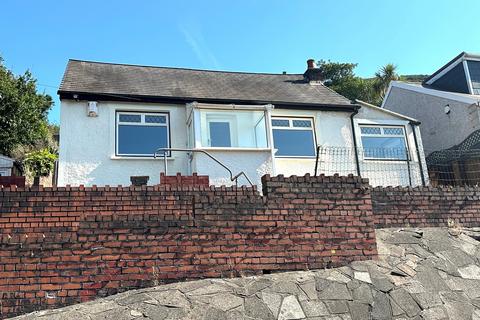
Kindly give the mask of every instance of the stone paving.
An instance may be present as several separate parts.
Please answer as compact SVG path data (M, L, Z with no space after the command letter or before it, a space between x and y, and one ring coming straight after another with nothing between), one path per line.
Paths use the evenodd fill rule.
M66 319L115 320L148 319L156 320L169 319L306 319L314 320L415 319L480 319L480 243L474 238L480 238L480 230L468 229L427 228L423 229L384 229L376 231L379 256L377 261L355 262L348 266L335 269L280 273L255 277L203 280L171 284L140 290L134 290L90 302L54 310L42 311L21 316L14 319L61 320Z

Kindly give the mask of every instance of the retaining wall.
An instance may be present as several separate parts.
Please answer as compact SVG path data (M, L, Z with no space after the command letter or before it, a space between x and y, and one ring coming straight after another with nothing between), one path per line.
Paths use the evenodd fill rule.
M153 187L126 187L0 188L0 310L2 318L36 310L81 302L131 289L155 285L165 282L208 277L220 277L267 273L274 271L296 270L340 266L352 261L375 258L376 252L371 196L368 181L357 177L271 177L263 176L263 197L253 188L157 185Z
M476 187L418 187L414 188L404 187L377 187L372 189L372 198L375 226L383 228L388 227L444 227L449 225L460 225L466 227L480 227L480 188Z

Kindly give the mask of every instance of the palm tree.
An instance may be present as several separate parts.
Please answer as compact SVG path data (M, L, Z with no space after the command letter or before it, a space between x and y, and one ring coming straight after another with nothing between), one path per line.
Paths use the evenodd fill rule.
M376 93L382 101L385 96L386 92L391 81L398 80L399 76L396 71L397 71L397 66L390 63L380 68L380 70L375 73L375 83L374 88Z

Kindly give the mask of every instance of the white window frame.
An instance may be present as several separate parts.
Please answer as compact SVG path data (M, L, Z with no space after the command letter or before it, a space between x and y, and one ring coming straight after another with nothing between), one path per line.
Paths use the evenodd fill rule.
M207 141L207 147L216 148L239 148L234 146L238 145L238 141L237 128L236 118L232 115L219 115L215 114L209 115L207 113L206 118ZM223 122L229 124L230 138L230 147L217 147L211 146L211 140L210 123L213 122Z
M315 121L314 117L302 116L273 116L272 114L270 122L272 133L272 144L273 142L272 148L274 145L273 130L277 129L296 130L300 130L304 131L310 129L313 139L314 156L306 155L308 156L299 156L279 155L275 155L276 158L315 158L315 154L317 151L317 142L315 128ZM311 127L293 127L293 120L309 120L311 123ZM273 125L273 120L288 120L289 125L288 127L284 126L277 126Z
M400 161L404 162L406 161L410 161L411 157L410 158L408 143L406 135L406 130L405 126L401 125L393 125L363 124L359 124L359 129L360 139L359 139L362 146L362 155L364 160L388 161ZM406 152L406 159L390 158L367 157L365 154L365 147L363 146L363 142L362 137L378 137L383 138L394 137L398 138L399 137L403 138L404 143ZM363 127L374 128L380 128L381 134L365 134L361 132ZM385 128L393 128L402 129L403 134L401 135L387 134L383 133Z
M10 169L4 169L0 168L0 176L10 176L10 172L9 174Z
M161 126L167 128L167 148L170 148L171 144L170 135L170 118L168 112L154 112L132 111L128 111L116 110L115 120L115 155L121 157L140 157L153 156L153 152L148 154L120 154L118 150L119 146L119 132L118 134L119 125L145 126ZM120 122L120 115L124 115L122 114L140 115L142 121L138 122ZM145 116L149 115L156 116L166 116L166 123L145 123ZM167 156L171 158L171 152L168 152Z

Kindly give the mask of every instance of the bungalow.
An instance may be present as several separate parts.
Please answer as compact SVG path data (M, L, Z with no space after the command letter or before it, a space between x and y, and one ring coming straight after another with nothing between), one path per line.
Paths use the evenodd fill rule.
M259 185L261 176L267 174L302 175L307 173L344 174L352 173L370 178L372 185L428 185L418 121L393 112L360 102L354 103L323 85L321 73L312 60L307 61L307 70L302 74L276 74L217 71L145 66L69 60L58 94L61 100L60 143L58 185L128 185L132 176L149 176L149 184L159 184L160 172L168 168L168 174L180 173L188 175L194 172L209 175L211 183L217 185L232 185L229 174L220 164L212 160L211 155L235 174L243 171L254 183ZM166 157L153 157L157 150ZM187 149L187 152L169 149Z

